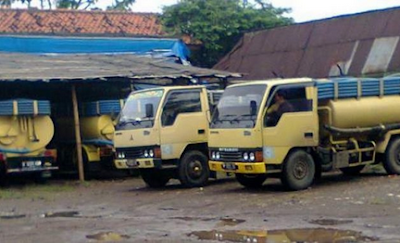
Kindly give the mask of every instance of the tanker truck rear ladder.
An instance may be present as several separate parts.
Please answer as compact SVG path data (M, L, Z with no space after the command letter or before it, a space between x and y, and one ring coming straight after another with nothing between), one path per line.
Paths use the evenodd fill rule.
M326 120L322 126L326 131L321 132L321 145L318 149L322 161L322 165L328 165L332 162L332 167L336 169L341 169L344 173L353 174L360 172L365 165L373 163L378 159L376 155L377 151L377 142L384 140L385 135L392 131L400 129L400 116L398 122L389 124L377 124L374 126L364 127L341 128L333 126L332 109L328 106L320 105L325 103L329 100L351 99L351 98L359 100L368 97L378 97L382 98L386 96L394 95L398 96L400 93L400 78L396 77L388 77L381 79L366 78L360 79L350 78L346 78L321 81L316 81L316 85L318 89L318 99L320 104L318 110L320 118L324 116ZM380 152L383 154L385 149L380 148ZM328 139L330 141L322 141L324 139Z

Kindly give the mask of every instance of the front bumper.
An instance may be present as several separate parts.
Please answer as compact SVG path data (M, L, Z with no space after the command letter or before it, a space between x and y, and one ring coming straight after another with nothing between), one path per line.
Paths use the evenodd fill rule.
M157 168L161 169L162 167L162 160L158 158L140 158L136 159L115 159L114 162L116 168L119 169L142 169L147 168L145 169L152 168Z
M218 172L242 173L245 174L258 174L267 173L266 166L264 162L251 162L253 163L245 162L229 162L213 161L209 161L209 166L210 170Z
M53 157L19 157L15 158L10 158L6 160L6 173L12 174L17 173L38 172L47 171L58 170L59 168L55 163Z

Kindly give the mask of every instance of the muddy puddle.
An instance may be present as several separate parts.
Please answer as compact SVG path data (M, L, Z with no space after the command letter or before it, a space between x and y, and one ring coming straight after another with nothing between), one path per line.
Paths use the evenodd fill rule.
M78 211L66 211L64 212L53 212L45 213L44 216L46 218L50 218L65 217L69 218L70 217L76 217L80 214L79 213Z
M227 226L235 226L242 223L246 222L247 221L242 219L226 218L222 218L218 224L216 225L220 227Z
M348 220L330 219L315 219L317 220L312 220L308 221L309 223L314 224L326 226L331 226L344 224L348 224L353 222L353 220Z
M242 219L228 218L219 218L221 219L216 218L212 218L194 217L173 217L170 219L176 219L186 221L202 221L204 222L218 220L220 221L216 224L217 227L230 226L235 226L242 223L246 222L247 221Z
M221 231L216 230L208 231L199 231L190 233L189 236L204 240L212 240L224 242L243 242L258 243L277 242L284 243L301 242L336 243L370 242L379 240L378 238L368 237L359 232L355 231L319 228L306 228L304 229L272 230L270 231Z
M17 219L24 218L27 216L24 214L15 214L9 213L11 214L0 214L0 219Z
M127 235L123 235L115 232L102 232L100 233L93 234L91 235L87 235L86 238L89 239L104 242L115 242L125 240L131 238Z

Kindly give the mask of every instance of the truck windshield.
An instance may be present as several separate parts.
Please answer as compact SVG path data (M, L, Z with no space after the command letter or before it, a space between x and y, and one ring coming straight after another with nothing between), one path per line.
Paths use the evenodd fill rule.
M239 86L226 89L221 99L218 104L213 116L211 124L211 128L253 128L256 122L256 118L267 86L265 85L249 85L247 86Z
M154 123L154 117L160 103L163 94L163 90L152 90L148 91L132 93L128 98L125 105L120 114L116 128L118 130L122 130L144 128L148 128L153 127Z

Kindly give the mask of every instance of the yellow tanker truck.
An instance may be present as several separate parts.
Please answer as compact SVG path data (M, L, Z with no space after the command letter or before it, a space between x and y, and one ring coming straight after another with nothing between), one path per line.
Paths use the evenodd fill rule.
M51 149L45 149L52 139L54 134L54 126L50 116L50 102L42 100L16 99L18 100L10 100L0 101L0 173L1 171L0 179L4 178L6 174L28 173L33 174L39 179L47 178L51 175L51 171L59 169L56 163L57 150Z
M204 86L176 86L149 89L141 91L136 91L130 94L124 107L120 114L115 133L115 145L116 153L115 166L120 169L128 169L137 168L146 184L151 187L162 187L172 178L177 178L185 187L195 187L204 185L207 181L210 174L208 166L207 145L207 139L210 117L210 111L221 95L222 91L207 91Z
M314 80L309 78L256 81L229 86L225 91L215 111L210 125L209 136L210 170L235 173L238 182L246 187L260 187L269 176L280 176L282 183L290 190L300 190L309 187L315 178L323 172L339 169L344 173L353 175L358 173L368 164L382 162L388 174L400 174L400 77L388 77L383 79L361 78L346 78L323 80Z
M124 104L124 100L101 100L97 101L80 103L80 123L82 142L83 159L85 174L87 175L101 171L114 169L114 154L113 149L114 125L114 121ZM70 113L63 110L64 115L59 115L56 120L56 140L60 147L60 169L64 171L77 171L77 162L74 126L74 121Z

